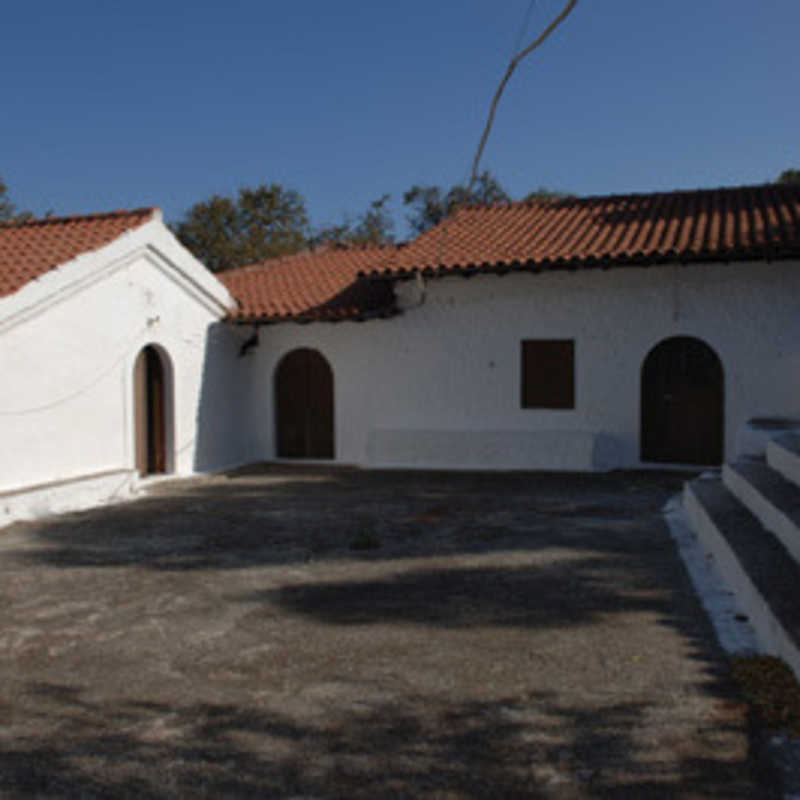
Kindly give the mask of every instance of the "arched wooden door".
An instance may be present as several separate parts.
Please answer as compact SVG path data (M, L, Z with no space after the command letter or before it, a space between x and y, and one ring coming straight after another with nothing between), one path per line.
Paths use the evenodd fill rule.
M334 420L333 373L326 359L316 350L301 348L292 351L283 357L276 371L275 389L277 456L287 458L304 458L325 459L334 458Z
M134 368L135 457L136 467L141 475L163 474L168 471L170 464L168 444L170 426L168 417L170 410L168 375L162 356L154 346L149 345L142 349L137 357Z
M714 350L700 340L692 337L674 337L662 341L651 350L643 364L641 378L641 457L642 461L703 465L719 465L723 459L724 425L724 378L722 364Z

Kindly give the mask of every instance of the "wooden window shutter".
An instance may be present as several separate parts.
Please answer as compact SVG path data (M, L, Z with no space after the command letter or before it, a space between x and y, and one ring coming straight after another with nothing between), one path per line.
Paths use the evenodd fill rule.
M521 344L521 407L526 408L559 409L575 409L574 340L569 340L523 340Z

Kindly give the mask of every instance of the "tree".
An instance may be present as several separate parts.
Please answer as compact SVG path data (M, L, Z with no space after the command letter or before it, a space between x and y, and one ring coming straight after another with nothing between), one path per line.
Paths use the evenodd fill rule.
M7 222L13 218L15 208L8 197L7 188L1 177L0 179L0 223Z
M557 200L575 197L572 194L556 190L552 190L545 187L540 187L529 193L523 198L523 202L529 202L535 200Z
M19 212L11 201L8 195L7 187L2 178L0 176L0 225L6 225L19 223L31 218L33 215L29 212Z
M800 169L791 169L784 170L777 179L777 183L784 184L800 184Z
M367 210L359 219L357 225L353 228L351 238L354 243L361 244L382 244L391 243L394 238L393 234L394 222L386 206L390 198L390 194L384 194L378 199L372 202Z
M412 211L407 218L415 233L422 234L452 214L459 208L466 205L489 205L510 201L510 197L494 177L487 170L476 178L471 189L460 185L455 185L446 193L438 186L414 186L403 195L404 204L411 207Z
M390 243L394 241L394 222L386 206L390 198L390 194L384 194L378 199L372 202L367 210L354 223L346 219L342 224L325 227L319 230L312 238L312 245L331 244L363 246L369 244L377 245Z
M213 272L217 272L296 252L304 248L308 239L308 221L304 198L298 193L275 183L254 187L241 187L236 199L216 195L191 207L173 229L180 241Z

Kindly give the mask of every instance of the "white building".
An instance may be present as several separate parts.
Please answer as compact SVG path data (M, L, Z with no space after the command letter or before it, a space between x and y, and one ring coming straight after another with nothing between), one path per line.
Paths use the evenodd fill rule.
M234 379L227 373L237 368L235 333L219 322L236 304L223 286L171 235L155 209L40 221L0 229L0 430L4 453L0 462L0 522L84 506L128 494L138 474L162 472L183 474L236 461L240 447L232 424L234 395L222 390ZM214 426L198 427L203 417L214 418Z
M221 278L241 303L233 323L257 326L259 342L247 356L249 460L289 456L329 457L361 466L590 470L665 464L718 464L736 451L738 436L750 418L800 416L800 186L768 186L708 191L566 200L466 209L405 247L303 254L222 274Z
M36 222L0 230L0 361L4 377L0 416L5 453L0 469L0 521L105 499L133 484L138 474L188 473L277 458L322 459L368 467L595 470L669 464L716 464L734 454L741 429L754 417L800 417L800 187L768 186L695 192L564 200L467 209L406 246L308 252L213 277L175 240L153 211ZM44 240L52 242L46 259L40 252Z

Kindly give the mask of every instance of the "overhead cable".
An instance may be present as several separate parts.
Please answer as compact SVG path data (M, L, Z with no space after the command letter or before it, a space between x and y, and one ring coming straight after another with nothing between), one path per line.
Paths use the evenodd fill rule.
M497 89L490 107L488 119L475 156L473 161L468 193L472 188L477 178L480 161L493 124L498 104L507 83L516 68L523 59L540 46L569 15L577 4L579 0L569 0L561 12L530 45L518 53L512 58L504 75Z

